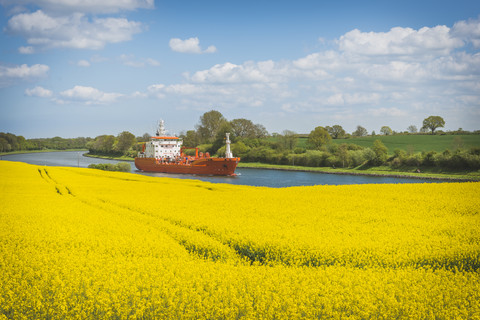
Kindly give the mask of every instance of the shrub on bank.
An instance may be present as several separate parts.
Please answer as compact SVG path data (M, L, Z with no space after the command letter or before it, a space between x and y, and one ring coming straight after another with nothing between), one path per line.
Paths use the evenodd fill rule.
M438 153L434 151L412 154L408 155L405 151L396 149L393 157L389 160L388 164L393 167L396 168L404 165L416 167L422 166L429 167L433 167L453 169L480 169L480 155L477 154L477 148L473 148L469 150L459 149L454 152L446 150L442 153Z
M87 167L89 168L96 169L107 171L112 171L129 172L131 171L131 167L129 163L123 162L119 162L121 163L114 164L108 163L95 164L91 164Z

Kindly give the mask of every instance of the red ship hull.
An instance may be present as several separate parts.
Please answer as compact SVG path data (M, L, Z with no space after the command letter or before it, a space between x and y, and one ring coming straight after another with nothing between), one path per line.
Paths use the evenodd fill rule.
M161 162L160 160L153 158L141 158L137 157L135 160L135 165L137 169L148 172L176 173L185 174L212 175L222 175L229 176L233 175L240 158L208 158L195 160L189 163Z

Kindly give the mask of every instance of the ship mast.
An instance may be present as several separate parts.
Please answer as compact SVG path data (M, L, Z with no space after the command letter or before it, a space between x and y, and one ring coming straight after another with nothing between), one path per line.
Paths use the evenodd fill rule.
M164 120L160 120L159 123L159 124L156 134L158 136L166 136L166 131L164 125Z
M230 133L226 133L226 147L225 158L233 158L233 155L230 148L230 144L231 142L229 138Z

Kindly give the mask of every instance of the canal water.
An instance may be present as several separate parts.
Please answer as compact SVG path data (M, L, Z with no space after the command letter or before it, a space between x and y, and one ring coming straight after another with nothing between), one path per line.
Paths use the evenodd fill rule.
M232 177L216 176L187 175L181 174L149 173L143 172L136 169L133 161L127 161L131 164L132 172L133 173L156 177L166 177L186 179L193 179L218 183L223 183L243 185L275 187L274 188L296 186L323 185L371 184L394 183L419 183L446 182L441 180L400 178L330 174L310 172L291 171L245 168L237 168L236 172L237 176ZM86 157L82 155L86 152L84 151L71 151L67 152L55 152L35 153L4 155L0 157L3 160L24 162L37 165L54 166L87 167L91 164L108 163L118 163L118 160L110 160Z

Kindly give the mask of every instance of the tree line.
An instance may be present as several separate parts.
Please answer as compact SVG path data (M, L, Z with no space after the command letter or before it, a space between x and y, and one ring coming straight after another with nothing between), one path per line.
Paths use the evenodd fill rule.
M0 132L0 152L24 151L41 150L56 150L79 149L85 149L88 142L92 141L95 139L82 137L74 138L63 138L59 137L27 139L22 136L18 136L11 133L6 133Z
M379 140L375 140L372 147L363 147L355 144L353 138L351 143L335 144L329 142L333 139L368 136L367 130L359 125L350 136L340 125L315 127L308 135L300 135L293 131L285 130L280 134L276 133L269 134L263 126L246 119L235 119L229 122L219 111L213 110L203 114L195 128L181 135L186 146L191 147L199 147L201 151L221 156L225 153L224 139L226 131L231 133L230 137L232 141L232 152L237 156L241 157L243 162L257 162L273 164L318 167L333 167L352 168L362 166L376 166L387 165L395 168L428 166L455 169L480 169L480 148L467 149L457 147L454 151L446 150L441 154L434 151L417 153L396 149L393 155L389 155L386 146ZM436 134L438 128L444 127L445 121L440 116L430 116L423 120L421 133ZM381 126L380 134L386 135L399 134L394 132L387 126ZM410 125L407 131L400 134L419 134L416 126ZM306 147L298 147L299 136L307 137ZM452 134L464 134L469 133L460 129ZM376 132L371 132L374 137Z
M185 147L199 147L200 151L221 156L225 153L225 133L229 132L232 143L232 151L236 156L240 156L244 162L258 162L276 164L321 167L357 167L361 165L368 165L372 166L387 165L397 168L404 166L429 166L453 168L480 168L480 155L479 148L446 150L441 154L434 151L418 153L397 149L393 155L388 155L387 149L380 140L375 141L372 147L364 147L354 144L355 139L349 140L345 138L368 136L368 131L360 125L349 135L341 125L321 126L316 127L308 134L301 135L291 130L285 130L281 133L269 133L264 126L243 118L228 120L218 111L212 110L203 114L194 129L179 134ZM0 152L51 149L59 150L74 149L88 149L90 154L98 155L135 157L141 147L141 143L150 140L150 135L146 133L138 138L126 130L117 135L99 135L95 139L83 137L68 139L58 137L43 139L28 139L8 133L0 133ZM430 116L423 121L420 133L415 125L409 126L405 132L396 133L387 126L381 126L380 133L384 135L400 134L439 133L438 128L444 127L445 123L444 119L438 116ZM301 136L307 138L306 147L300 147L297 142ZM350 143L336 144L330 143L332 139L344 139ZM448 134L469 134L461 128ZM377 135L372 131L371 136Z
M131 133L127 131L124 131L116 136L110 135L101 135L96 137L95 140L89 142L86 146L88 149L90 154L96 155L117 156L126 156L135 157L139 149L137 145L137 138ZM144 138L139 138L140 141Z

